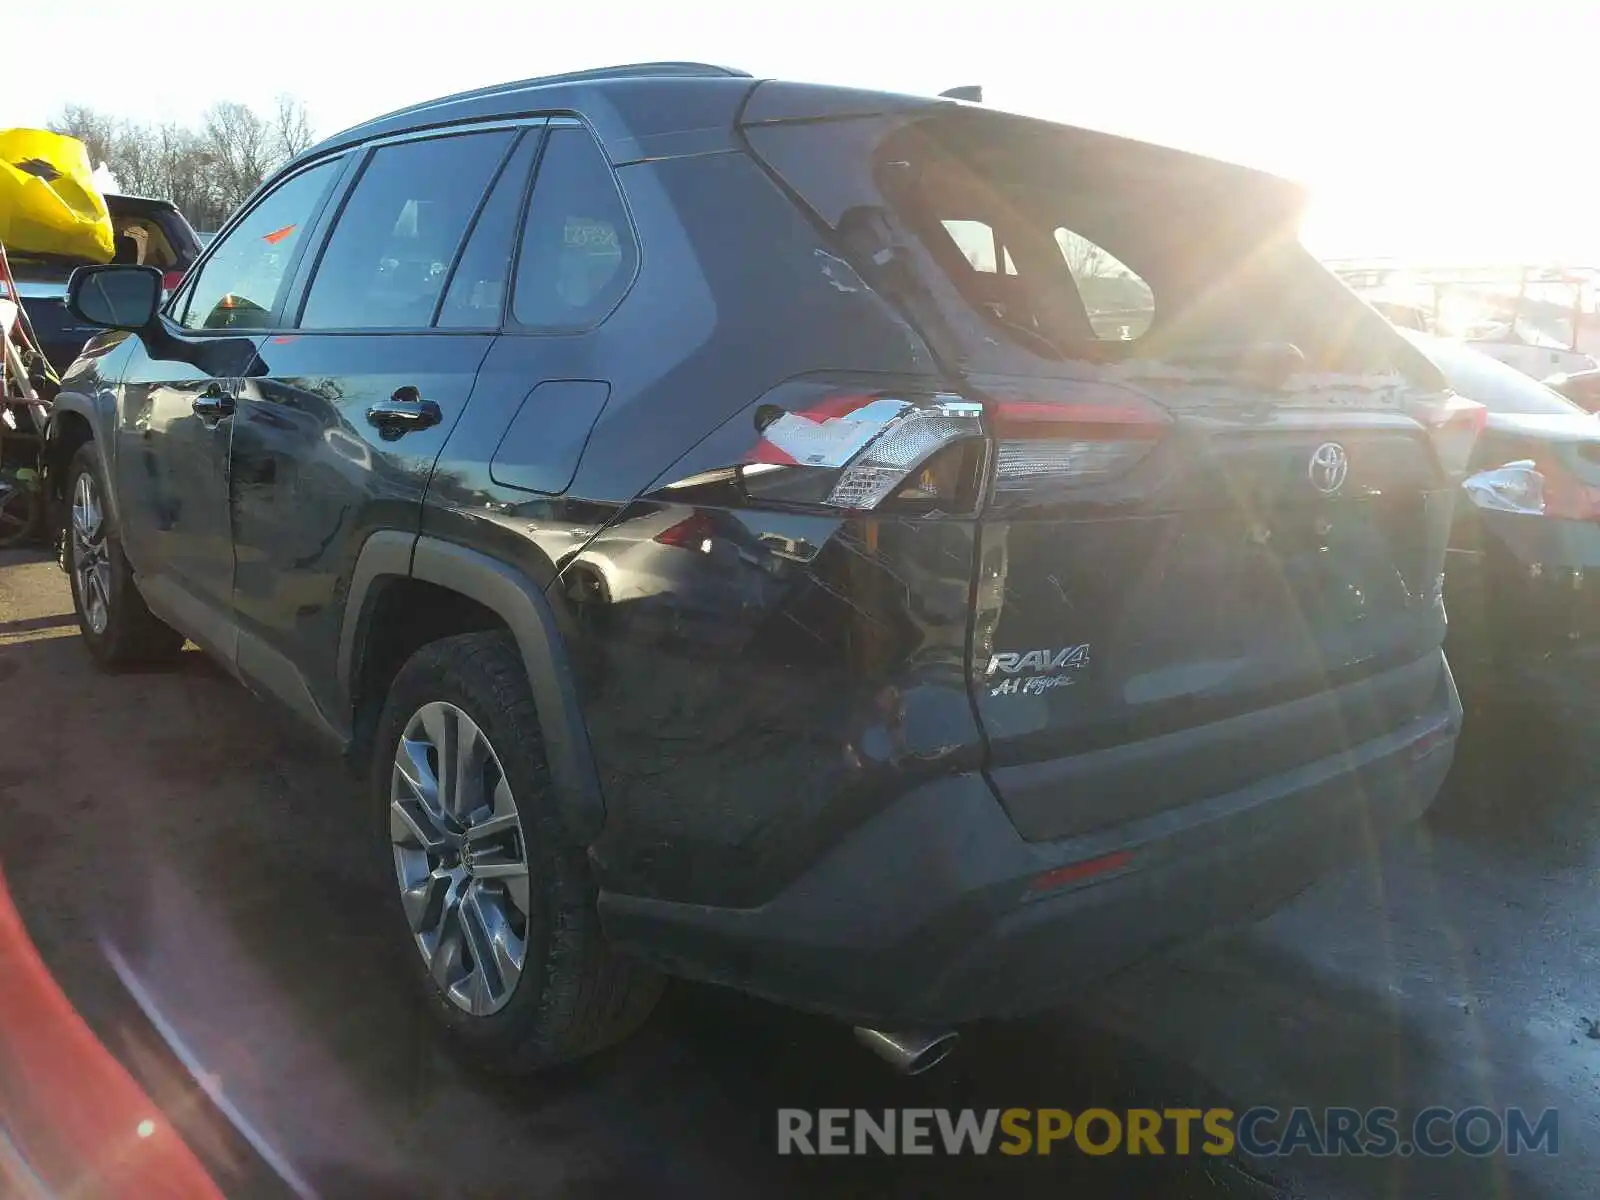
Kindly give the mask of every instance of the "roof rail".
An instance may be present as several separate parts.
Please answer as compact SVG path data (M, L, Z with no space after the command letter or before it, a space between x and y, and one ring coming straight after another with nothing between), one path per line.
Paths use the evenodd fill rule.
M683 61L661 61L607 66L499 83L424 101L382 114L340 132L345 134L397 117L414 114L459 101L482 98L546 85L637 78L754 78L746 71L715 65Z
M666 76L751 78L750 72L718 65L684 61L658 61L642 63L614 65L534 78L500 86L504 88L619 78L656 77Z

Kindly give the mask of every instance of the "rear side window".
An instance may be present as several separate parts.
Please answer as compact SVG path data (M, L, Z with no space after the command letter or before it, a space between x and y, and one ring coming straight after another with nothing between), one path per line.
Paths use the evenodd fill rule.
M523 235L513 294L513 316L521 326L553 330L591 327L609 314L632 283L639 253L611 166L590 134L580 127L553 128L538 169Z
M335 176L338 163L331 160L293 176L269 193L224 236L200 271L181 306L180 324L192 329L264 329L270 327L288 268L309 224Z
M469 224L514 135L509 130L394 144L376 149L337 220L312 280L299 324L306 329L418 328L430 325L447 274Z

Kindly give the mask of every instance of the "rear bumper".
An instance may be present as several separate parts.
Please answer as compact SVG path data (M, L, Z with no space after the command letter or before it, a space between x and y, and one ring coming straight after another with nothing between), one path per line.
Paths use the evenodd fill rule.
M601 914L612 942L672 973L730 986L854 1022L884 1026L942 1025L1036 1011L1079 995L1088 982L1220 927L1258 916L1297 893L1330 867L1370 850L1384 834L1415 819L1430 804L1449 767L1461 721L1461 703L1441 654L1438 690L1426 713L1397 729L1329 757L1206 800L1072 838L1029 843L1018 834L981 774L956 776L921 787L864 825L773 900L756 909L724 909L601 893ZM1126 852L1123 865L1046 892L1029 891L1041 872Z

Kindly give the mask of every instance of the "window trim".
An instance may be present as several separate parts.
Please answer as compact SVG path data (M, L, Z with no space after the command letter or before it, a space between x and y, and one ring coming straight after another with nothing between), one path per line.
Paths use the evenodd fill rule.
M511 268L510 284L503 309L501 333L523 336L568 336L591 332L610 320L636 286L644 261L643 244L626 190L622 186L618 168L612 162L595 130L576 114L553 115L548 121L543 144L533 166L519 219ZM558 326L529 324L518 321L515 314L516 288L521 266L525 237L533 203L537 200L539 180L549 148L554 142L553 133L562 128L579 128L591 139L612 180L634 249L631 274L610 308L589 322Z
M346 184L353 156L343 151L336 154L317 158L270 180L258 189L254 199L238 209L203 249L202 254L189 269L184 284L163 306L160 315L168 331L179 337L210 338L253 336L278 332L282 327L283 314L293 294L307 249L320 234L322 220L331 202ZM195 290L218 247L247 219L282 188L308 172L330 164L337 165L330 185L308 215L305 224L307 236L295 249L274 297L268 326L249 329L209 329L188 327L178 314L180 310L186 315Z
M509 321L509 308L515 280L515 267L519 258L522 229L525 225L529 196L548 137L549 122L541 119L526 126L513 141L505 157L497 168L469 221L466 231L447 270L444 284L430 319L429 329L439 332L462 333L498 332ZM507 282L502 294L497 319L488 326L441 326L439 322L466 249L476 232L484 210L525 141L538 138L539 144L535 146L515 204Z
M492 327L460 327L438 328L435 323L461 253L498 178L530 127L543 125L542 119L498 121L439 129L434 128L410 131L362 143L355 151L357 163L344 186L337 205L321 229L315 258L310 261L301 278L297 270L291 303L286 303L280 317L283 332L302 335L379 336L426 333L479 334L497 332ZM469 217L427 324L407 326L304 328L299 324L330 242L349 203L377 152L391 146L492 133L508 130L512 135Z

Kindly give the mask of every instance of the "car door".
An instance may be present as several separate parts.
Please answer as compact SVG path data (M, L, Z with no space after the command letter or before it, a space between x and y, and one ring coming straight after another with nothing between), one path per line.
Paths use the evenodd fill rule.
M362 545L374 530L417 531L422 498L439 452L466 403L498 320L498 308L476 310L485 324L437 319L466 237L498 177L532 152L537 130L502 127L390 140L367 148L317 255L301 266L296 316L261 339L254 370L239 397L231 449L234 548L233 606L241 626L238 656L240 674L340 737L347 731L335 665L345 595Z
M123 541L149 604L202 644L231 663L234 643L230 610L234 562L227 478L236 397L255 358L260 333L271 326L305 237L341 166L333 159L293 175L265 194L226 232L198 272L162 315L158 329L138 338L122 378L113 462Z
M615 513L614 509L551 498L567 494L595 424L610 398L618 362L649 349L637 336L606 341L598 331L634 282L641 256L628 211L604 152L590 131L574 118L554 117L549 120L525 207L519 186L499 188L476 231L440 320L463 320L476 300L506 305L504 327L478 373L470 418L446 447L435 471L422 532L453 541L470 542L490 532L485 525L515 511L515 536L496 539L496 549L537 578L571 558ZM664 313L650 323L650 334L674 338L673 315ZM635 448L646 458L654 450L642 442Z

